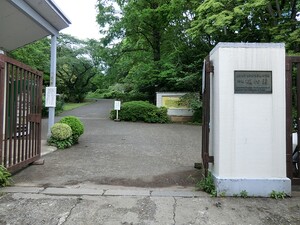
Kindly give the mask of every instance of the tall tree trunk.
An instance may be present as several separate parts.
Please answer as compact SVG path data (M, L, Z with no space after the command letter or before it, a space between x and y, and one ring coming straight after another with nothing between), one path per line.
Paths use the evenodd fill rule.
M153 42L153 58L154 62L159 62L161 58L161 37L160 30L156 27L154 27L152 32Z

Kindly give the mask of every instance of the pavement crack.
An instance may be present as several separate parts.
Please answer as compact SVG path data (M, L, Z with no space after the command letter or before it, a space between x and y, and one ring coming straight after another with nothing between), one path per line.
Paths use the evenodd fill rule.
M70 217L72 213L72 212L80 202L83 199L81 198L77 198L76 203L70 208L72 209L68 210L70 211L63 214L62 215L59 219L58 223L56 224L58 225L62 225L66 223Z
M173 199L174 199L173 210L173 224L176 225L176 212L177 204L177 200L174 196Z

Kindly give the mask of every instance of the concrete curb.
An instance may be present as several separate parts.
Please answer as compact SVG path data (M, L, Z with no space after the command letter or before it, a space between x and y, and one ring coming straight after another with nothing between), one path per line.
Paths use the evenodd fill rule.
M189 198L210 197L207 193L202 192L190 191L167 190L137 189L105 189L75 188L59 188L51 187L47 188L39 187L21 187L15 186L17 187L10 187L0 188L0 192L5 193L27 193L47 195L66 196L130 196L161 197L176 197Z
M210 195L204 192L199 191L181 190L177 190L169 189L165 190L147 189L118 189L96 188L98 189L92 188L67 188L69 187L62 188L50 187L46 188L40 187L17 186L8 187L0 188L0 193L18 193L39 194L43 195L66 196L101 196L105 197L112 196L110 197L118 196L143 197L141 196L150 197L170 197L193 198L201 198L210 197ZM292 191L292 198L300 198L300 191Z
M47 142L47 140L41 140L41 156L43 156L53 152L57 150L57 148L53 146L49 146Z

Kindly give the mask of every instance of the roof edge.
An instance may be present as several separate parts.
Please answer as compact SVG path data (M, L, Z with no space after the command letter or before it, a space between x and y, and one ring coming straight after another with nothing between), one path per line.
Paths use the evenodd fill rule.
M54 1L50 0L46 0L46 1L53 10L56 11L59 16L64 20L67 25L70 25L71 23L70 19L67 17L57 5Z

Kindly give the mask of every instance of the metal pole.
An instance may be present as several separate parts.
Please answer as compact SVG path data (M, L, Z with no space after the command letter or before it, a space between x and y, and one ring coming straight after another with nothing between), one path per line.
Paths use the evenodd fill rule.
M56 69L57 55L56 50L57 52L57 37L56 35L52 35L51 38L51 56L50 75L50 87L56 87ZM51 135L51 128L54 124L55 112L55 107L49 107L48 122L48 134L47 132L48 139Z

